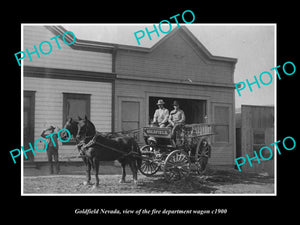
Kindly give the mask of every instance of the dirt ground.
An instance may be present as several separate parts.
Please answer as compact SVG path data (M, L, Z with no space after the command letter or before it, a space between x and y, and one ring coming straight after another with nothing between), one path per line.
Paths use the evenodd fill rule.
M264 194L270 194L274 193L274 178L263 174L247 173L242 173L232 169L228 170L208 170L205 175L191 175L184 180L178 181L173 183L169 183L164 180L164 175L160 172L152 177L147 177L139 174L138 178L139 182L136 187L133 183L132 176L128 174L126 183L119 184L120 175L99 175L100 180L100 184L98 188L94 188L93 185L83 185L83 181L85 181L85 175L57 175L35 176L24 176L23 190L24 194L102 194L253 194L257 193ZM92 182L96 182L94 176L92 176Z

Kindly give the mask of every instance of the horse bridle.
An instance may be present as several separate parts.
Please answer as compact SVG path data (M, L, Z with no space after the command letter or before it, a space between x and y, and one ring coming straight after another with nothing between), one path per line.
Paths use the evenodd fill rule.
M87 120L86 119L87 123L85 129L84 136L85 137L81 139L83 140L87 138L92 138L96 135L95 134L87 136L86 133L87 135L88 124L91 123ZM79 134L79 130L78 128L78 132Z

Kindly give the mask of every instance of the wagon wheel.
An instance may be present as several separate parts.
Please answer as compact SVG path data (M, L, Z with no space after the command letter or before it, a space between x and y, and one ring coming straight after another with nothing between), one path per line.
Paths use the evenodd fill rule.
M184 178L188 176L189 176L190 170L190 160L188 155L185 151L179 150L175 150L168 155L165 161L164 170L164 175L166 180L169 181L176 181Z
M151 146L147 145L146 145L141 148L142 160L141 166L139 169L139 170L143 175L147 176L151 176L155 174L159 169L160 168L160 164L157 160L156 157L155 148Z

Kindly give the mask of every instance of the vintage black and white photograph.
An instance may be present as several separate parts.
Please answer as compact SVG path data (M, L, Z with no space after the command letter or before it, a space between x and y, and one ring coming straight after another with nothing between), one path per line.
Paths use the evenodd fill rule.
M21 195L118 195L207 195L212 196L235 195L276 195L276 146L271 144L276 141L276 53L276 23L248 24L177 24L172 22L160 24L36 24L22 23L22 48L16 56L16 66L21 66L22 80L22 144L24 151L18 156L17 152L11 153L13 158L21 157ZM293 71L293 64L282 62L280 70L283 77L282 67L290 75ZM286 145L291 148L291 140L286 140Z

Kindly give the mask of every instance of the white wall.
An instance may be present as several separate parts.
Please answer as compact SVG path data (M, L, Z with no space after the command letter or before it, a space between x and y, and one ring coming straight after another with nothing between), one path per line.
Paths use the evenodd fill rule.
M94 82L80 81L57 79L42 78L28 77L24 77L24 91L36 91L35 96L35 109L34 140L42 137L40 135L46 124L53 124L62 128L63 112L63 92L68 93L74 93L91 94L90 110L91 114L91 121L95 124L97 131L107 132L111 131L111 119L112 111L111 107L112 103L112 84L105 82ZM75 146L71 145L60 146L59 154L61 159L66 156L78 155L78 152L74 151ZM37 152L35 157L35 161L47 160L46 152L41 153Z
M39 59L36 53L31 55L32 61L29 60L27 53L25 58L20 62L25 64L23 65L29 66L66 69L99 72L105 72L112 73L112 54L110 53L95 52L89 51L76 50L65 44L61 39L57 39L61 48L59 50L55 40L49 40L56 35L43 26L24 25L23 34L23 38L24 42L22 51L26 52L26 48L30 52L35 51L34 46L35 45L40 55ZM52 46L52 51L49 55L44 55L40 52L39 47L40 43L44 41L49 41ZM43 44L42 49L44 52L48 52L49 50L48 44ZM20 55L17 57L21 57Z

